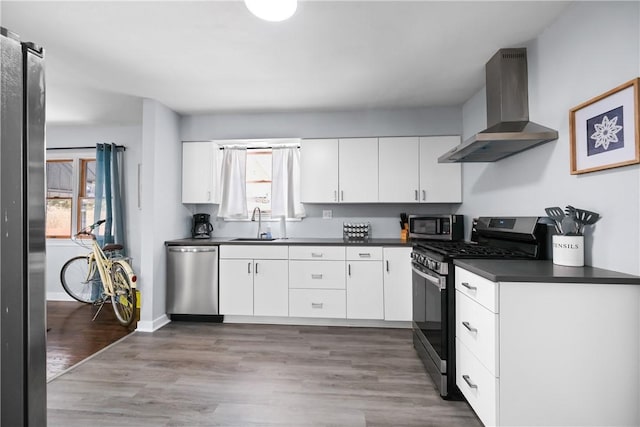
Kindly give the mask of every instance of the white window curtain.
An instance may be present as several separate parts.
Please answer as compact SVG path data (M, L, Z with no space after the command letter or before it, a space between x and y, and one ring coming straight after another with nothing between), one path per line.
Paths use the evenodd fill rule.
M271 216L274 218L301 218L305 216L305 211L303 206L300 202L300 151L298 147L284 146L286 147L274 147L272 151L272 212Z
M229 219L246 219L248 216L246 194L246 159L247 151L246 147L240 146L224 146L221 173L221 200L218 212L218 217Z

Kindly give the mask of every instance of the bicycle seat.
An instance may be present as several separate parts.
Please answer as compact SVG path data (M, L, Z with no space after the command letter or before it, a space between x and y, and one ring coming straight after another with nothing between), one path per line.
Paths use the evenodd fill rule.
M109 251L123 250L123 245L119 244L107 244L101 249L106 252Z

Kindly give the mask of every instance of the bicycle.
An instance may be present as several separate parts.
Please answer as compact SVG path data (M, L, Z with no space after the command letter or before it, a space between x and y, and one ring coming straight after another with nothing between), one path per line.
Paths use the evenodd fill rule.
M88 255L72 257L63 266L60 273L60 278L63 288L71 297L80 302L100 306L92 320L96 318L109 298L117 319L122 326L129 326L133 322L136 312L136 284L137 278L131 267L124 257L118 257L114 255L116 251L121 250L124 246L117 244L110 244L101 249L93 230L103 224L106 220L101 220L85 228L73 237L74 242L84 247L86 246L82 241L78 242L78 238L84 236L91 237L91 251Z

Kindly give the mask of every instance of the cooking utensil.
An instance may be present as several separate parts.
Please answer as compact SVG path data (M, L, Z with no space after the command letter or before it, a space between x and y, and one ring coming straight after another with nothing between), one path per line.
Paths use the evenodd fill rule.
M558 233L562 233L562 221L565 217L564 211L559 207L549 207L545 209L546 214L555 221L555 228Z
M582 234L585 226L588 225L592 225L600 219L600 215L597 213L581 209L576 208L575 211L576 218L580 224L579 230L579 234Z
M578 221L576 221L575 213L574 212L564 217L561 222L562 235L578 235L580 228Z

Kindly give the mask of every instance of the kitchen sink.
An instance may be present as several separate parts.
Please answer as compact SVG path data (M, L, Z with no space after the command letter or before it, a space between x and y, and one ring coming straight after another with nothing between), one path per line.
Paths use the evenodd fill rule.
M278 239L272 238L234 238L236 239L231 239L231 241L235 241L254 242L268 242L273 241Z

